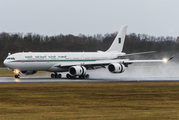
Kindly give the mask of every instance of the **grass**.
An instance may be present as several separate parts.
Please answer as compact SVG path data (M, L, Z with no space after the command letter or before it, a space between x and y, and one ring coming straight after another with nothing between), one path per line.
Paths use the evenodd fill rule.
M179 82L120 82L116 83L20 83L4 84L0 84L0 117L2 120L9 119L13 120L16 119L37 120L42 119L52 120L61 119L79 119L83 120L84 119L88 120L95 119L99 120L103 119L105 120L109 119L132 120L149 120L174 119L178 119L179 115Z
M0 71L0 77L13 77L14 75L13 71L11 71L6 68L1 68Z

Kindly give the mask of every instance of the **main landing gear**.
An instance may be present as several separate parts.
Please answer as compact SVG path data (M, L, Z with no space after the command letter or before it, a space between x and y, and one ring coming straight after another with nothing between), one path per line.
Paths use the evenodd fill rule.
M89 74L82 75L78 76L73 76L68 73L66 74L66 78L70 79L74 79L78 77L80 78L78 79L88 79L89 78Z
M61 74L57 74L56 72L53 74L51 74L51 78L61 78Z
M82 75L78 76L73 76L68 73L66 75L67 80L68 79L77 79L75 78L79 79L77 78L82 79L88 79L89 78L89 74ZM62 76L62 75L55 72L56 73L52 73L51 76L51 78L61 78Z

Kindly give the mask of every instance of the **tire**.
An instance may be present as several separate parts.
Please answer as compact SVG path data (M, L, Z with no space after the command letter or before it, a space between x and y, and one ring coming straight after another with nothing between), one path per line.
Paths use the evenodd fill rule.
M71 79L71 75L70 74L66 74L66 78Z
M80 78L78 79L84 79L86 77L83 75L78 77Z
M15 78L20 78L20 75L15 75Z
M87 80L89 78L89 74L86 74L85 77Z
M63 75L59 74L57 76L58 78L62 78L60 77Z
M51 78L55 78L55 74L51 74Z

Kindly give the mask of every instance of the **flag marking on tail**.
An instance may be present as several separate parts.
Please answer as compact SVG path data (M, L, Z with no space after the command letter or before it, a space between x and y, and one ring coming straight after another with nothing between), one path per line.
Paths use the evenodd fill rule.
M121 38L118 38L119 42L120 45L121 42Z

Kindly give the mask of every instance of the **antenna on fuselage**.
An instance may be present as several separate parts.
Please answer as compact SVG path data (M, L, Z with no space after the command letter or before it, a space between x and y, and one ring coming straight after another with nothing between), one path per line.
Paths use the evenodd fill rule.
M10 54L12 53L8 53L8 56L12 55Z

